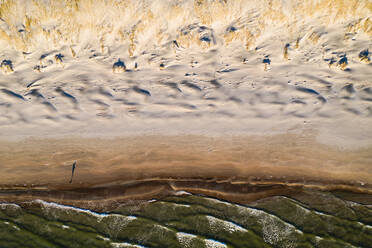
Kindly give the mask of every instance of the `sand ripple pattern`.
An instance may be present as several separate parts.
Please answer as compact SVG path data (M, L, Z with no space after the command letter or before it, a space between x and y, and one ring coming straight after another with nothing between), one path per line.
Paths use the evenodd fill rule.
M52 73L49 77L34 79L31 84L27 79L9 83L13 79L5 78L0 79L0 126L14 125L18 123L39 124L65 123L65 121L81 122L117 119L129 121L148 119L212 118L243 119L273 119L300 118L304 119L335 118L348 116L352 118L372 118L372 82L363 81L363 78L352 80L348 78L359 76L343 72L328 71L327 69L308 72L313 67L305 65L293 66L262 75L258 75L253 72L261 69L259 65L236 65L234 70L223 72L216 72L214 66L201 65L196 72L186 66L181 66L174 71L170 69L159 72L148 71L128 72L124 75L104 77L95 72L93 67L85 66L80 69L71 68L74 80L63 78L64 71ZM372 69L362 76L372 78ZM303 66L303 74L295 74ZM62 78L54 80L60 73ZM234 64L225 67L234 68Z
M247 123L263 120L303 120L307 122L331 119L366 119L372 117L372 73L370 59L372 27L370 6L367 1L278 1L249 2L243 1L168 1L97 1L82 0L78 1L53 1L49 3L30 1L5 1L0 4L0 41L4 45L0 51L1 64L0 87L0 127L10 128L16 124L19 131L44 126L52 129L87 124L99 126L108 120L113 124L109 127L127 125L148 126L145 121L163 123L170 121L180 121L189 126L190 120L211 120L211 122L237 120Z

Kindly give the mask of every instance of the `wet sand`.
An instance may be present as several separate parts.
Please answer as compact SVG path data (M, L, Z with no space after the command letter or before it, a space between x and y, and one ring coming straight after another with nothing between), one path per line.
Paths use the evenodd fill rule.
M90 138L26 139L15 141L0 141L0 179L1 185L0 200L17 202L26 200L41 199L62 203L93 208L107 207L115 203L131 200L146 200L172 194L178 191L185 191L196 194L201 194L240 203L245 203L273 195L288 195L307 189L330 191L338 190L365 194L369 197L372 192L372 175L371 171L372 147L350 150L319 144L311 134L287 135L224 137L188 136L134 136L106 139ZM77 163L72 183L69 184L73 161Z

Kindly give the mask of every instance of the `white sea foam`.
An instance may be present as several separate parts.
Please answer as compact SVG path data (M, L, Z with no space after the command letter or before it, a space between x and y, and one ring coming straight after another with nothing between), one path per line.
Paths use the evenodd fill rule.
M219 241L211 239L205 239L204 242L205 240L205 244L207 248L227 248L227 245Z
M3 209L20 209L20 206L16 204L10 203L0 203L0 208Z
M49 208L52 209L56 209L69 210L77 212L84 213L91 215L98 218L101 218L109 216L109 214L103 213L99 213L86 209L79 208L70 206L67 206L59 204L52 202L48 202L38 199L33 202L35 202L41 204L44 209L48 210Z
M229 221L219 219L212 216L207 215L206 217L209 223L211 229L215 231L221 230L227 231L232 233L235 232L244 232L248 231L244 228L236 224Z
M72 211L74 212L83 213L96 218L99 223L105 218L110 218L110 224L106 230L111 237L115 237L121 229L128 225L133 220L138 218L134 216L125 216L117 214L98 213L90 210L78 208L77 207L67 206L51 202L47 202L42 200L35 200L34 202L41 204L41 205L44 210L46 214L50 214L56 218L59 218L60 214L54 210L58 209L66 211ZM62 227L65 228L67 227Z
M192 234L181 232L177 232L176 235L177 239L181 245L187 248L188 246L189 248L193 239L197 238L197 236Z
M191 195L191 193L184 191L179 191L175 192L175 195L179 196L184 195Z
M111 243L111 246L114 248L146 248L145 246L133 244L128 243L124 242L122 243Z

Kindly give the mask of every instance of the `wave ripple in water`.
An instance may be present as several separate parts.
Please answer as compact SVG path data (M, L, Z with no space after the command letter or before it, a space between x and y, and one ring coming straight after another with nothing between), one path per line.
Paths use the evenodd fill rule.
M161 200L153 201L144 201L131 204L123 205L112 211L101 214L86 210L40 201L24 203L20 206L13 204L0 204L0 246L5 247L22 247L27 241L27 247L85 247L88 243L90 247L371 247L372 227L371 222L372 211L370 206L344 200L330 193L308 192L291 198L279 196L262 199L249 205L239 205L210 198L192 195L169 196Z

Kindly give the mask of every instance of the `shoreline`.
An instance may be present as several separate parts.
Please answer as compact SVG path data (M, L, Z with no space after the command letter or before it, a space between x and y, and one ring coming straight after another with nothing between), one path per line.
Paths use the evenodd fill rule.
M230 180L241 180L263 179L284 181L325 181L348 182L353 184L368 185L372 184L371 172L372 146L351 150L346 150L318 143L315 136L306 134L282 134L266 136L247 136L209 137L200 135L168 136L162 135L121 137L113 139L92 138L28 139L14 142L8 141L0 141L0 178L3 185L58 185L69 184L73 162L77 160L77 167L74 176L74 184L97 185L118 181L142 180L152 178L194 178Z
M313 185L309 184L274 182L233 182L219 182L211 180L189 180L165 179L161 180L151 179L123 184L117 184L104 186L73 188L56 188L52 189L39 187L29 188L17 188L9 187L0 189L0 203L10 203L23 204L30 201L39 200L88 209L100 212L109 211L114 209L121 205L132 204L136 202L141 202L161 199L172 195L187 194L199 195L218 199L237 204L248 204L263 199L278 196L285 196L290 197L294 195L310 194L313 192L322 192L342 195L342 199L347 200L368 206L372 204L372 188L357 187L349 185L324 184Z
M372 195L372 179L369 162L371 158L372 147L354 150L344 150L318 143L312 135L282 134L284 135L227 137L222 138L201 136L144 136L124 137L113 139L80 138L58 139L28 139L16 142L0 141L0 164L5 165L0 168L0 201L18 202L39 199L81 207L87 206L98 207L103 204L107 208L114 204L137 200L149 200L182 191L204 195L238 203L245 203L270 196L283 195L309 190L326 191L340 191L366 195ZM69 183L73 161L77 161L73 182Z

